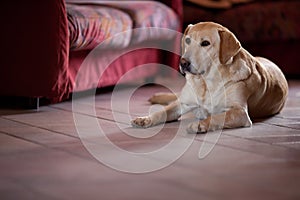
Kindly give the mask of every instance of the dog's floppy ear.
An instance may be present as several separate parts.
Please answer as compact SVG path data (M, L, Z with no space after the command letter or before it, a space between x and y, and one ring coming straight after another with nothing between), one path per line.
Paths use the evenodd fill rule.
M187 28L185 30L183 35L185 36L190 29L190 28L194 26L193 24L189 24Z
M241 45L240 43L234 35L234 34L229 31L225 29L222 29L217 32L219 32L220 40L220 48L219 57L221 64L225 64L240 51L241 47Z
M191 24L189 24L187 28L185 30L183 34L181 43L182 49L182 55L184 53L185 45L185 40L184 42L185 38L185 37L188 32L192 26L195 26Z

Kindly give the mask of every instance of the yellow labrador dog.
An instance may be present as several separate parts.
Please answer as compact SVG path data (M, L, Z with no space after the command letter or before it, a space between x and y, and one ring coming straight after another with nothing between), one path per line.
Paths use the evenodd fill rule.
M288 88L287 82L282 72L273 62L261 57L254 57L243 48L233 33L226 28L218 24L210 22L205 22L194 25L189 25L185 31L182 41L182 56L180 62L180 68L181 72L186 74L186 83L181 92L179 98L174 94L163 93L157 94L150 98L151 103L168 104L164 110L154 113L144 117L139 117L131 121L133 126L145 128L166 122L176 120L182 115L190 111L194 111L200 120L188 125L187 130L190 133L202 133L219 129L227 128L248 127L252 125L251 118L260 118L270 116L279 113L283 107L287 98Z

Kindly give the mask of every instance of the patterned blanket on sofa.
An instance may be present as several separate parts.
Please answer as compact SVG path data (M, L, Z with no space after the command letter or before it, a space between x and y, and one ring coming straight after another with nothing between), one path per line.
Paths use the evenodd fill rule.
M117 2L114 1L103 4L75 4L67 3L67 10L70 41L70 46L71 50L81 50L92 49L101 43L101 48L125 48L131 43L142 42L151 39L168 39L168 35L161 32L149 32L149 34L136 34L131 30L138 28L147 28L151 27L164 28L175 30L178 30L180 25L179 19L172 9L159 2L152 1L142 2Z

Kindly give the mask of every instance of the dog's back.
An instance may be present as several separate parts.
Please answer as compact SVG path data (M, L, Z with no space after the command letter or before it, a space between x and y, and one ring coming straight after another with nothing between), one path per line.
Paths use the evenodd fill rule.
M253 93L250 97L248 101L248 108L249 114L251 118L258 118L267 117L279 113L282 109L286 101L288 92L288 84L283 74L277 65L265 58L260 57L256 57L256 65L254 70L257 70L256 76L259 76L258 79L261 82L258 84L252 84L259 87L253 89Z

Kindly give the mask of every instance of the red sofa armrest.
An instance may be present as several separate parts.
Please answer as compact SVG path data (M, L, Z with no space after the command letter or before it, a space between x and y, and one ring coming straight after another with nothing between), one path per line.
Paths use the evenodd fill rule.
M14 1L7 1L1 4L1 16L0 20L2 27L0 34L2 41L0 77L0 96L48 97L54 102L62 100L63 96L67 95L70 91L70 81L68 75L68 65L69 43L67 17L64 0L18 0Z

